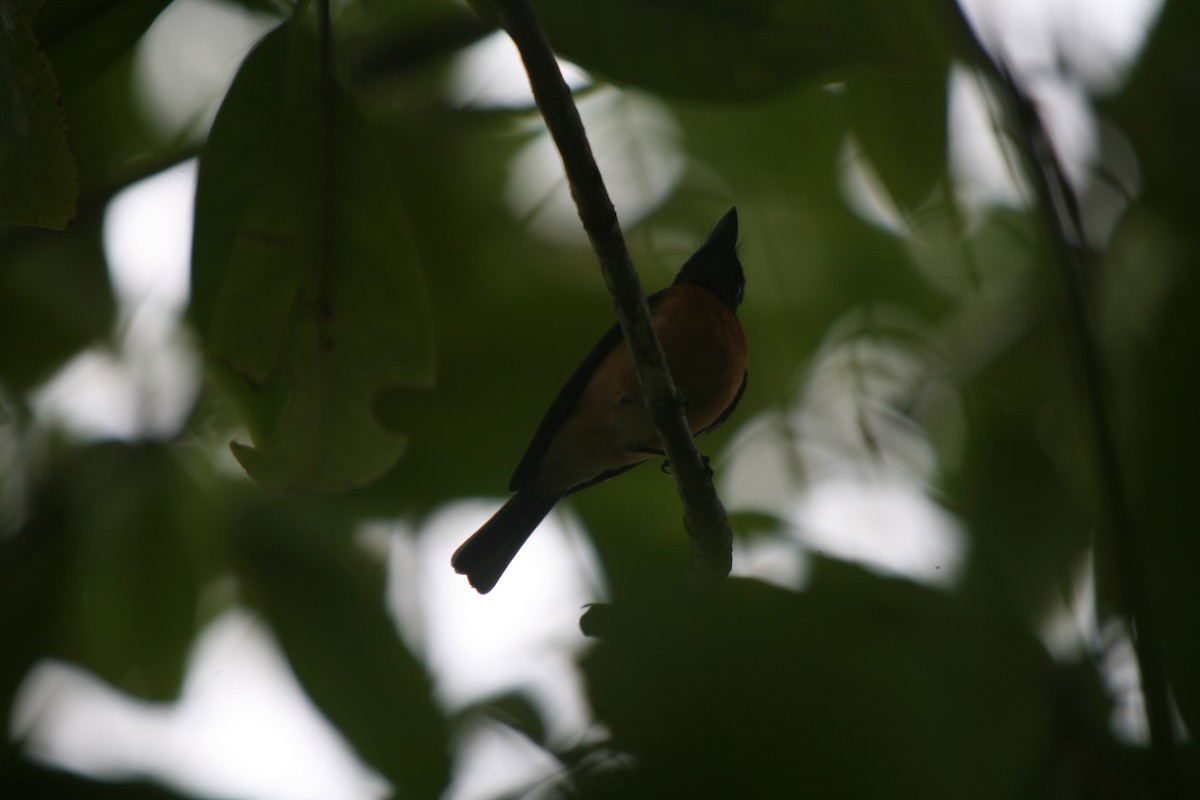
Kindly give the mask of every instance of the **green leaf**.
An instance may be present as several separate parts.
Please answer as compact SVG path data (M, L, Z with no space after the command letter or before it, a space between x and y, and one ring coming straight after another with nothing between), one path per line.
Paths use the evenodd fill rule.
M212 500L199 494L163 446L106 443L75 452L36 495L33 514L15 538L21 544L12 550L54 597L44 638L50 655L78 663L119 689L153 700L169 700L178 694L198 619L198 591L202 578L192 533L204 524ZM25 601L37 587L26 582Z
M67 234L32 228L14 229L0 239L0 355L0 380L17 392L27 391L48 376L78 351L107 334L115 316L115 304L102 247L102 216L86 208Z
M886 41L880 30L872 0L813 1L806 0L613 0L586 11L573 0L545 0L536 6L554 51L587 69L618 83L628 83L670 96L700 100L746 100L782 91L799 82L837 80L849 67L887 57Z
M26 22L7 3L0 6L0 220L63 230L74 217L79 189L75 165L69 148L66 120L59 103L58 84L50 64Z
M192 282L192 314L205 337L208 356L217 363L239 403L256 446L234 445L234 452L255 481L271 489L338 490L362 485L379 476L398 459L407 437L381 428L371 410L376 395L384 388L427 385L432 379L430 323L423 287L389 169L349 96L332 78L324 95L312 37L299 26L283 25L267 36L246 59L218 115L199 169Z
M46 0L34 24L35 31L50 57L56 72L64 85L86 83L102 73L133 47L171 0Z
M886 29L899 55L895 62L866 67L858 71L848 83L852 129L866 156L900 209L911 211L927 201L946 173L947 127L947 96L949 57L943 34L927 3L896 2L886 15Z
M237 550L239 573L251 601L268 619L295 672L309 695L364 759L391 781L398 797L436 798L450 780L449 748L445 720L432 697L431 684L422 664L406 649L384 607L384 569L353 548L343 525L333 519L322 506L297 498L249 507L243 516Z
M944 66L922 63L897 68L865 71L850 82L849 95L853 131L865 157L877 174L896 205L902 212L915 210L928 201L946 174L947 121L946 117L947 73Z

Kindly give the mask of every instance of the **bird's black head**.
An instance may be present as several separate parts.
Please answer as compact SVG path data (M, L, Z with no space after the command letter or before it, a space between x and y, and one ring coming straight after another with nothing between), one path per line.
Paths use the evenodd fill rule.
M717 224L707 240L684 264L672 284L695 284L715 294L731 311L736 311L743 298L745 278L737 253L738 226L736 208L732 208Z

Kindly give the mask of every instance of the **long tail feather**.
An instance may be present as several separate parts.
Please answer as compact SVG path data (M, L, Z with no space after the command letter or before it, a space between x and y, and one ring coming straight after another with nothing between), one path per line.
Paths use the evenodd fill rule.
M513 496L474 534L464 542L452 556L451 563L456 572L467 576L471 585L482 594L489 593L524 543L562 496L559 494L547 494L532 487L526 487Z

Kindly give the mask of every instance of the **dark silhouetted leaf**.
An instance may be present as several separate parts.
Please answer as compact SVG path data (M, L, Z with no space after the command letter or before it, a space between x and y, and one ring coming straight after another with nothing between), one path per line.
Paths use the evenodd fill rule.
M367 483L396 462L406 437L380 428L370 408L378 391L388 386L428 384L433 374L427 305L389 170L350 99L332 78L324 96L311 35L298 26L284 25L267 36L245 61L218 115L201 164L197 198L192 313L206 339L207 353L223 370L247 420L256 447L234 445L235 454L256 481L272 489L339 490Z
M894 794L930 798L959 798L983 784L994 797L1035 797L1052 721L1046 715L1048 659L1032 638L963 614L948 596L902 582L877 579L853 568L824 563L811 593L797 594L734 578L714 597L680 597L674 604L604 607L590 610L584 622L603 637L584 662L592 704L612 732L614 746L637 757L624 797L815 797L876 798Z

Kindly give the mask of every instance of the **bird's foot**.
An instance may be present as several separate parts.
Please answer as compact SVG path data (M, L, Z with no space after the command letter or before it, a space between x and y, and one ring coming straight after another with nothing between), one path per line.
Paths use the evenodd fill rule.
M700 456L704 471L704 476L706 481L710 481L714 475L714 472L710 465L710 457L702 454ZM669 475L673 474L671 464L669 460L664 460L660 468L663 473Z
M686 416L690 410L690 403L685 393L681 390L677 388L675 400L677 412L679 416Z

